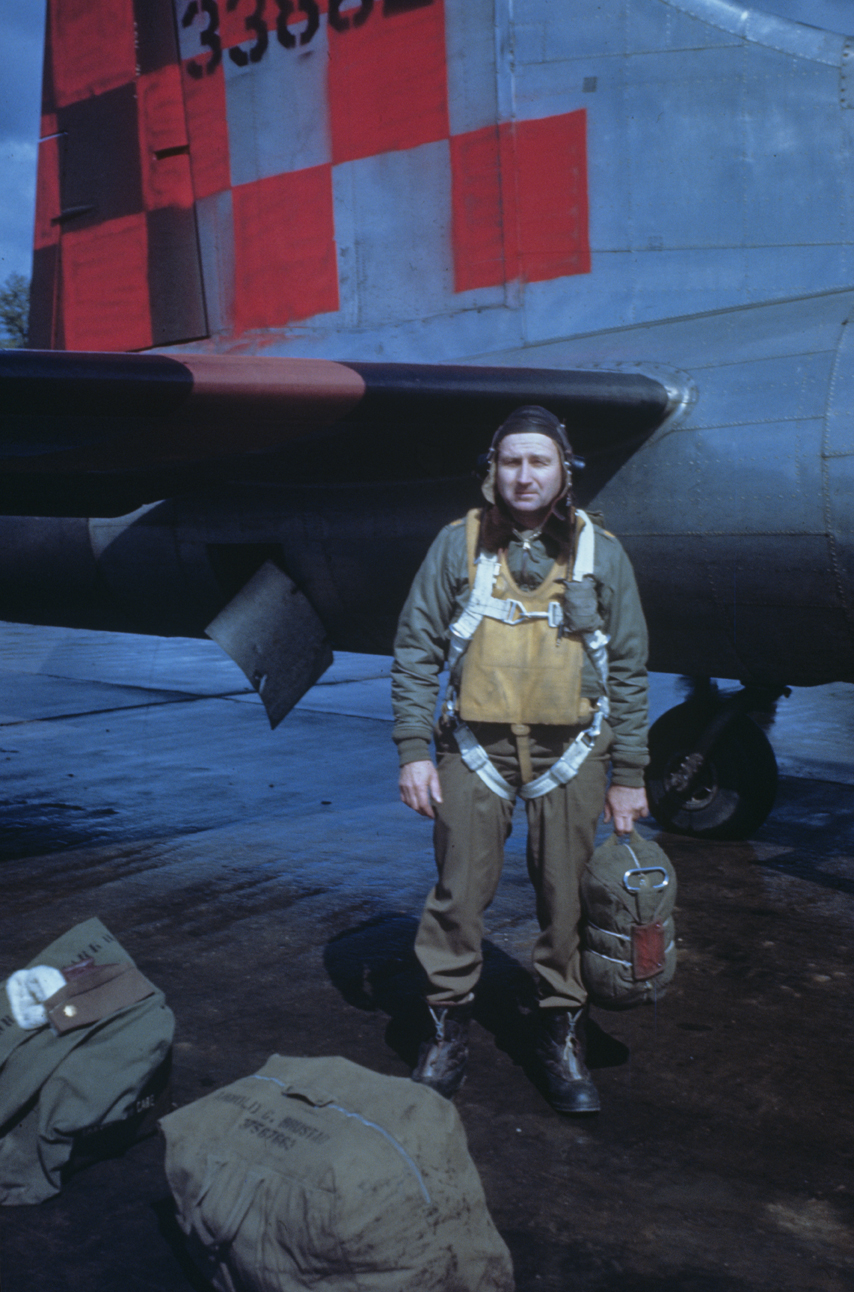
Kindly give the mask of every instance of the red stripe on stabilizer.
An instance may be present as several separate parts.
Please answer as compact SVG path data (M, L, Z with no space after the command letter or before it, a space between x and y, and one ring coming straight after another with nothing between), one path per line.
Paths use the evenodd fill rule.
M151 210L167 206L187 208L193 205L193 192L183 98L181 88L181 72L179 66L169 65L139 77L137 89L139 108L139 127L143 193L146 209ZM186 150L178 154L177 149Z
M515 261L509 273L505 263L505 245L502 212L498 126L491 127L452 137L450 143L455 291L460 291L501 284L515 275Z
M586 144L586 111L579 110L564 115L516 123L502 130L512 135L515 159L517 230L520 276L527 283L590 272Z
M224 78L221 68L212 75L196 79L188 74L184 63L182 70L182 84L190 149L191 170L195 197L199 199L230 188L230 166Z
M518 277L527 283L590 272L586 150L586 113L581 110L559 116L490 127L451 138L453 241L456 291L498 285Z
M60 225L54 222L60 213L60 139L55 137L42 140L39 146L34 239L34 250L57 243L60 235Z
M235 332L239 334L248 329L277 327L321 313L334 312L339 308L337 269L333 216L331 166L327 165L274 176L233 188L235 272Z
M338 163L395 150L408 149L449 136L443 0L435 0L427 6L400 13L385 14L377 4L363 25L357 26L352 11L341 11L339 20L348 24L341 32L329 26L329 96L333 162Z
M65 348L69 350L136 350L152 345L147 268L147 239L145 214L125 217L83 230L64 232L62 239L62 304Z
M136 75L135 27L133 0L52 0L48 17L53 61L53 76L56 106L60 107L133 81Z

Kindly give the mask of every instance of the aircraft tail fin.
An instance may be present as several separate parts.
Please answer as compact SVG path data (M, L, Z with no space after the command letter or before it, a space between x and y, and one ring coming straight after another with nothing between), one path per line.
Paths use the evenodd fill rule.
M30 343L34 348L94 351L140 350L216 339L217 347L288 343L295 323L328 334L387 327L460 317L461 346L479 309L519 304L521 285L589 274L586 107L567 103L558 112L521 120L496 98L497 47L489 5L446 5L439 0L302 0L298 4L221 0L48 0Z
M49 0L47 8L30 332L31 347L77 350L135 350L205 337L208 331L202 279L188 129L172 0L92 0L84 6Z

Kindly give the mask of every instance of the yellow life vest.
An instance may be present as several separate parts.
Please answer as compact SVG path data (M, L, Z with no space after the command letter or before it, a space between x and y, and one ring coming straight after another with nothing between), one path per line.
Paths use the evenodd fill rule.
M491 596L512 603L505 621L485 615L475 630L463 658L458 711L464 722L572 726L588 724L594 711L589 701L580 695L584 652L581 634L562 635L560 627L567 563L556 561L537 589L522 591L514 581L503 551ZM474 588L476 551L481 512L475 508L466 515L469 583ZM579 517L576 523L576 538L586 522Z

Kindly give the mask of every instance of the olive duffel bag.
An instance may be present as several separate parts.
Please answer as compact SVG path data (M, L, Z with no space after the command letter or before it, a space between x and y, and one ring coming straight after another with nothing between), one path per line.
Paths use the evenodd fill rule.
M489 1215L480 1179L468 1152L463 1126L453 1105L432 1090L407 1079L377 1074L341 1057L291 1058L273 1055L259 1071L166 1116L160 1123L166 1140L166 1173L177 1204L177 1218L195 1260L219 1292L512 1292L514 1284L510 1255Z
M15 971L0 988L0 998L9 1008L0 1008L0 1205L36 1204L57 1193L67 1174L75 1168L122 1151L147 1131L156 1131L156 1120L169 1106L169 1063L175 1021L162 993L139 972L128 954L99 919L94 918L77 925L40 952L26 968Z

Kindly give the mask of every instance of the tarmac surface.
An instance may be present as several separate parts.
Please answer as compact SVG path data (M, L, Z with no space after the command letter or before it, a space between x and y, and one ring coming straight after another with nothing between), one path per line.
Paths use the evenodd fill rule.
M434 877L429 825L397 802L386 659L343 655L274 734L240 670L211 643L0 625L0 765L6 775L0 809L0 978L20 967L71 925L97 914L159 987L177 1016L172 1098L178 1107L259 1068L271 1053L343 1056L380 1072L405 1078L413 1060L412 1015L418 989L410 949L421 905ZM593 1012L590 1062L604 1102L600 1116L576 1121L554 1113L524 1072L532 991L527 968L536 927L525 868L523 816L510 839L501 889L487 916L486 966L478 1001L469 1078L456 1100L493 1217L513 1256L519 1292L837 1292L854 1288L852 977L854 973L854 688L839 684L783 700L772 735L782 774L775 812L748 843L706 843L643 828L669 852L679 874L677 979L659 1004L623 1013ZM0 1209L0 1286L3 1292L180 1292L207 1287L187 1258L175 1226L158 1135L72 1177L61 1194L39 1206ZM655 677L652 697L656 715L680 699L674 678Z

